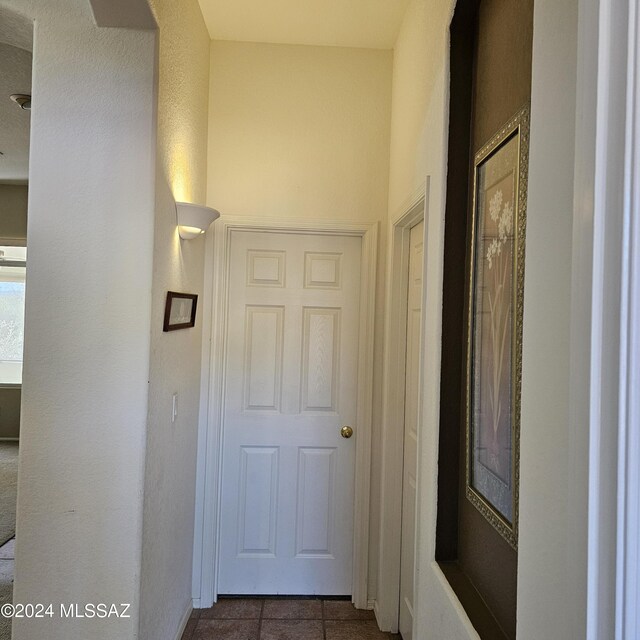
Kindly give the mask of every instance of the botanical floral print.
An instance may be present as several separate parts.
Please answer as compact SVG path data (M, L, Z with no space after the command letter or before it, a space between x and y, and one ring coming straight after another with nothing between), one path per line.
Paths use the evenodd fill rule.
M510 521L512 514L512 443L511 439L512 411L512 376L513 314L512 303L514 282L513 253L515 214L517 144L511 141L478 168L476 227L476 243L473 291L472 379L471 418L472 439L471 484L477 492L484 496L503 517Z
M473 198L468 297L468 329L466 385L466 497L513 548L517 550L518 528L518 474L520 439L520 405L525 236L529 137L529 114L526 106L475 154L473 170Z
M507 240L507 236L511 234L513 223L513 206L511 202L504 203L504 207L501 211L503 197L502 190L497 190L491 200L489 206L490 216L492 220L498 224L498 237L493 239L487 251L486 259L491 270L493 258L500 255L502 247Z
M486 260L488 264L490 284L487 288L489 308L490 343L490 357L487 363L489 377L488 384L489 402L491 414L492 438L488 448L489 466L501 477L505 475L505 463L509 461L501 457L498 436L501 419L506 417L502 409L509 410L509 399L500 398L503 385L503 371L505 363L505 353L510 344L510 283L506 280L511 274L511 234L513 226L513 206L512 201L503 202L503 190L498 188L489 202L489 217L497 225L498 235L492 239L486 252Z

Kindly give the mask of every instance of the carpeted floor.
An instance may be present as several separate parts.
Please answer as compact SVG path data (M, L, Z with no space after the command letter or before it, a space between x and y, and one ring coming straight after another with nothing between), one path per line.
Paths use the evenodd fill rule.
M15 535L16 506L17 494L18 447L18 443L8 442L0 442L0 546Z
M12 602L12 597L14 565L14 559L2 558L0 561L0 607L7 602ZM11 640L11 620L0 616L0 640Z
M12 443L0 442L0 547L15 535L16 504L17 494L18 443ZM13 589L14 559L13 543L4 546L0 551L0 605L12 601ZM0 616L0 640L11 640L11 620Z

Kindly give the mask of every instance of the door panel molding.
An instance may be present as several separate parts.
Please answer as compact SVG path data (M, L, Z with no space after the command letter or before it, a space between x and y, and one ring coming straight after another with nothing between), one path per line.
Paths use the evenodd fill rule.
M357 401L358 429L359 435L356 442L352 599L357 608L368 608L367 579L368 573L371 447L376 269L377 262L378 222L313 221L242 216L223 216L214 223L214 234L207 234L205 268L202 374L196 479L196 511L194 541L193 602L194 608L210 607L217 598L217 560L219 548L220 479L222 447L222 421L224 410L224 374L227 356L225 341L229 286L231 237L233 232L296 233L343 236L356 236L362 238L358 360L357 373L358 384ZM319 275L325 277L328 265L320 265ZM269 276L275 286L277 278Z

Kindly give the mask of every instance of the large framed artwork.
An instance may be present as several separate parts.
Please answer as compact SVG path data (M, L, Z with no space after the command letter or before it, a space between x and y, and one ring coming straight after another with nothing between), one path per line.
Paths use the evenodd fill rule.
M466 496L513 548L517 550L518 512L519 447L524 266L529 133L529 110L525 107L497 133L475 156L470 251L468 339L466 397Z

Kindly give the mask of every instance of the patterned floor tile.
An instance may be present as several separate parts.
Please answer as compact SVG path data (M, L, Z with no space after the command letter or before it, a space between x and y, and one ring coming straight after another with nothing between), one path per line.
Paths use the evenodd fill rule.
M374 619L374 615L373 611L356 609L351 602L348 601L324 600L324 616L326 620L370 620Z
M262 606L262 600L258 599L225 598L220 600L210 608L201 610L200 618L205 619L256 619L260 618Z
M207 619L200 619L192 636L192 640L258 640L259 620Z
M290 600L272 599L265 599L262 617L266 619L322 619L322 606L320 600L304 599Z
M260 640L324 640L322 620L285 620L263 619L261 627Z

